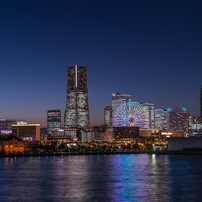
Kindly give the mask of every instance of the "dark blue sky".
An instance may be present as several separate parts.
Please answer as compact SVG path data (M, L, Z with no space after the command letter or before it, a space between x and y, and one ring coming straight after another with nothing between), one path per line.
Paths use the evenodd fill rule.
M60 109L62 113L62 121L66 103L67 75L67 66L76 64L88 66L88 84L90 117L91 125L98 125L103 124L103 107L111 104L111 92L117 92L132 95L132 100L137 101L155 103L155 108L186 107L189 112L194 115L199 115L199 89L202 83L202 1L198 0L165 0L130 0L126 1L120 0L105 0L99 1L77 0L65 1L37 0L22 1L0 0L0 47L1 77L0 81L1 93L0 118L22 118L31 123L40 123L42 127L46 126L46 114L48 109Z

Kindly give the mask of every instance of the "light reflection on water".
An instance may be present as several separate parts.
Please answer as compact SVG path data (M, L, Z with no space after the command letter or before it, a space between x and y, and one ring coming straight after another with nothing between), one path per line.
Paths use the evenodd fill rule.
M201 181L202 177L202 165L201 156L189 155L153 155L142 154L138 155L116 155L76 156L59 157L11 158L0 158L0 201L91 201L156 201L201 201L202 193L201 189L202 185Z

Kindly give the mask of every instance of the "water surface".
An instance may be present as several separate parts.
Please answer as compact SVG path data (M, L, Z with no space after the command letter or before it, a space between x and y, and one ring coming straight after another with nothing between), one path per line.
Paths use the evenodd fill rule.
M184 201L202 201L202 157L199 155L166 155L129 154L125 155L104 155L51 157L15 158L0 158L0 201L92 201Z

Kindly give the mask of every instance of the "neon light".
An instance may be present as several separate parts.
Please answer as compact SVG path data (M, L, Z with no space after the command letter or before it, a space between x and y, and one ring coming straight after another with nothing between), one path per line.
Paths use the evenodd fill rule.
M133 124L138 127L143 128L148 128L149 126L149 116L148 112L145 108L144 106L137 102L126 102L118 107L114 113L113 120L113 125L116 127L123 127L130 126L130 124Z
M173 108L168 108L167 110L168 112L173 110L171 109Z
M183 109L182 107L183 111L187 111L187 110L184 106Z

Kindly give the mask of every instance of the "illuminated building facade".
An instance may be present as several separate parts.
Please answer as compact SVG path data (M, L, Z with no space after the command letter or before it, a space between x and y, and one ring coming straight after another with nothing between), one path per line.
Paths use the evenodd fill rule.
M73 66L68 66L67 69L67 93L66 108L64 118L64 125L65 129L69 128L70 127L83 128L81 127L89 126L90 123L89 118L88 95L87 82L87 66L83 66L75 65Z
M189 129L192 130L201 130L202 128L202 117L194 116L189 116Z
M139 127L114 127L114 136L115 140L128 141L134 140L135 138L139 137Z
M18 125L22 124L26 124L28 123L24 120L20 119L0 119L0 131L1 135L10 134L12 133L12 125L14 124L18 124Z
M200 115L202 118L202 86L201 84L200 93Z
M104 107L104 125L111 125L112 123L112 106L108 106Z
M32 141L40 141L40 124L25 124L23 125L12 125L12 133L13 135L18 137L23 140Z
M15 136L11 135L5 135L0 137L0 152L24 152L25 150L25 142L19 138Z
M57 110L48 110L47 115L47 130L48 134L51 134L53 131L57 131L61 129L61 112L58 108Z
M81 140L84 141L89 141L89 142L94 140L95 139L94 136L94 132L92 131L81 131Z
M113 119L114 114L117 108L121 105L127 102L131 102L131 95L120 94L118 93L112 93L112 119Z
M159 109L155 109L155 128L162 129L166 130L167 128L167 110Z
M148 128L155 128L155 115L154 104L150 103L146 103L140 102L140 103L145 109L148 113L149 119L149 124Z
M189 127L189 114L185 108L179 108L175 107L177 108L171 108L173 109L169 108L167 109L168 113L167 116L168 114L168 119L167 130L176 131L188 131Z

